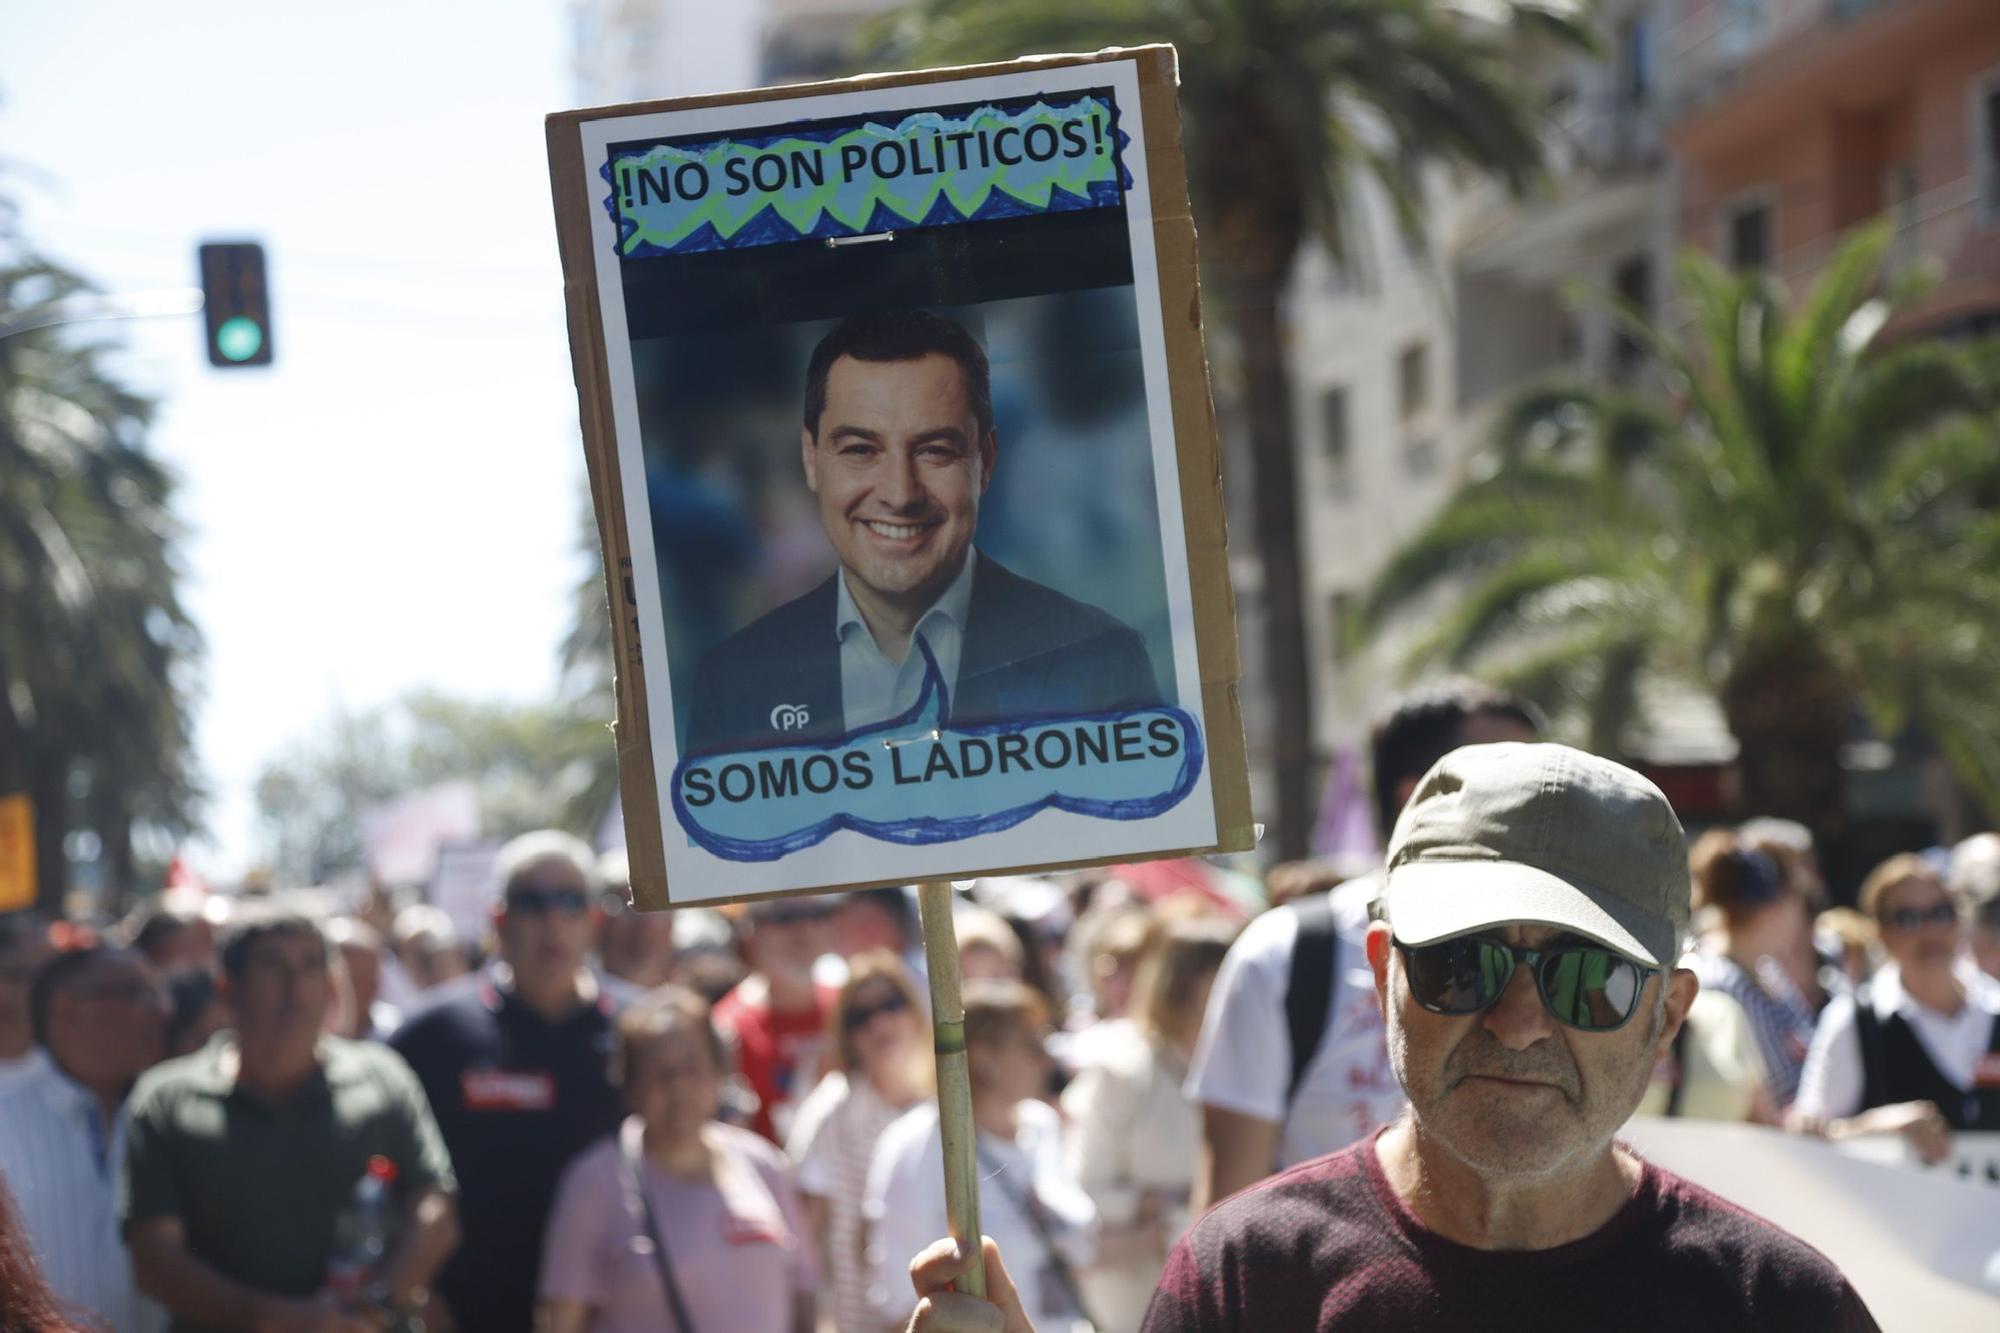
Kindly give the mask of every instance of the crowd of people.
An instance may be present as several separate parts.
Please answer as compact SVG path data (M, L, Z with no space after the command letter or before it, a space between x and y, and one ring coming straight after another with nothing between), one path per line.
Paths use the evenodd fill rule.
M1525 1171L1566 1122L1540 1110L1508 1141L1507 1097L1561 1093L1583 1136L1640 1112L1758 1122L1807 1136L1901 1138L1922 1161L1944 1159L1957 1132L2000 1130L2000 833L1887 859L1865 879L1855 909L1831 908L1808 831L1778 820L1705 830L1688 848L1663 798L1630 771L1537 741L1541 719L1522 701L1463 681L1404 696L1371 736L1375 813L1388 854L1382 865L1286 864L1266 875L1266 901L1246 903L1197 863L974 881L956 904L982 1222L995 1303L969 1312L943 1290L971 1259L948 1241L923 950L911 891L891 888L654 914L630 910L623 862L556 831L518 837L500 855L487 937L466 940L438 908L378 892L331 914L283 893L156 903L118 924L0 918L0 1328L513 1331L654 1330L875 1333L908 1326L1160 1329L1287 1326L1338 1297L1385 1328L1397 1300L1458 1301L1426 1285L1480 1269L1468 1249L1379 1291L1250 1281L1270 1263L1399 1265L1383 1226L1475 1249L1538 1249L1580 1240L1639 1197L1707 1236L1717 1202L1616 1154L1576 1160L1566 1230L1526 1229L1480 1154ZM1870 1327L1858 1298L1780 1244L1736 1238L1736 1255L1770 1253L1777 1300L1828 1312L1826 1326ZM1487 818L1469 804L1483 782L1584 851L1515 846L1527 816ZM1570 884L1622 881L1556 909L1496 906L1536 875ZM1534 868L1451 896L1441 887L1479 862ZM1499 1101L1469 1122L1452 1089L1473 1068ZM1518 776L1540 763L1565 776L1521 795ZM1673 837L1626 846L1665 815Z

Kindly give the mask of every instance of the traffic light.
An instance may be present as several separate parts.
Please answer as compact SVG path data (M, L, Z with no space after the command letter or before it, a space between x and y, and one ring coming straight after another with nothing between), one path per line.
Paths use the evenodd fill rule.
M207 355L211 364L224 368L272 364L273 356L269 300L264 253L261 244L252 242L205 243L199 246L199 265L203 295Z

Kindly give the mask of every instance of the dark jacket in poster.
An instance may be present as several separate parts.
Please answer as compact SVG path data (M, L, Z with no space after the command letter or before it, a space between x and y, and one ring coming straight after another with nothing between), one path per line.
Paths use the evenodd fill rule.
M1113 616L1011 572L982 553L977 558L957 680L949 695L949 721L954 727L1114 711L1165 703L1140 634ZM836 573L805 595L775 609L705 653L697 669L682 752L692 756L727 749L838 740L845 732L836 612ZM773 715L785 708L804 708L808 722L781 730Z

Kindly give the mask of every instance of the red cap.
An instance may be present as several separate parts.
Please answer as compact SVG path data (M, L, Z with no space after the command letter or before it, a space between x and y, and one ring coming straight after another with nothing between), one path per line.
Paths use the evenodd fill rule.
M393 1161L382 1155L374 1155L369 1158L367 1166L367 1175L380 1180L385 1184L393 1183L397 1176L397 1168Z

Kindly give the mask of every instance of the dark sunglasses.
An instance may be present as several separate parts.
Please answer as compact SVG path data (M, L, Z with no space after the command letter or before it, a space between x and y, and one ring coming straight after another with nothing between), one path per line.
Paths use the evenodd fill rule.
M1450 1016L1476 1013L1493 1005L1505 990L1518 966L1528 966L1544 1007L1558 1022L1583 1031L1606 1032L1619 1028L1631 1018L1648 978L1660 969L1644 966L1600 946L1570 945L1544 950L1517 947L1477 934L1415 947L1395 941L1403 957L1411 994L1426 1010Z
M905 1011L909 1008L908 1000L901 993L893 992L873 1006L852 1006L847 1009L842 1020L843 1029L850 1033L859 1031L867 1026L876 1017Z
M1883 920L1889 925L1901 932L1914 932L1928 925L1944 926L1954 923L1958 917L1956 908L1949 902L1940 902L1927 909L1900 909L1886 914Z
M579 889L530 886L516 887L506 896L507 911L534 915L550 913L573 919L584 915L589 908L589 896Z

